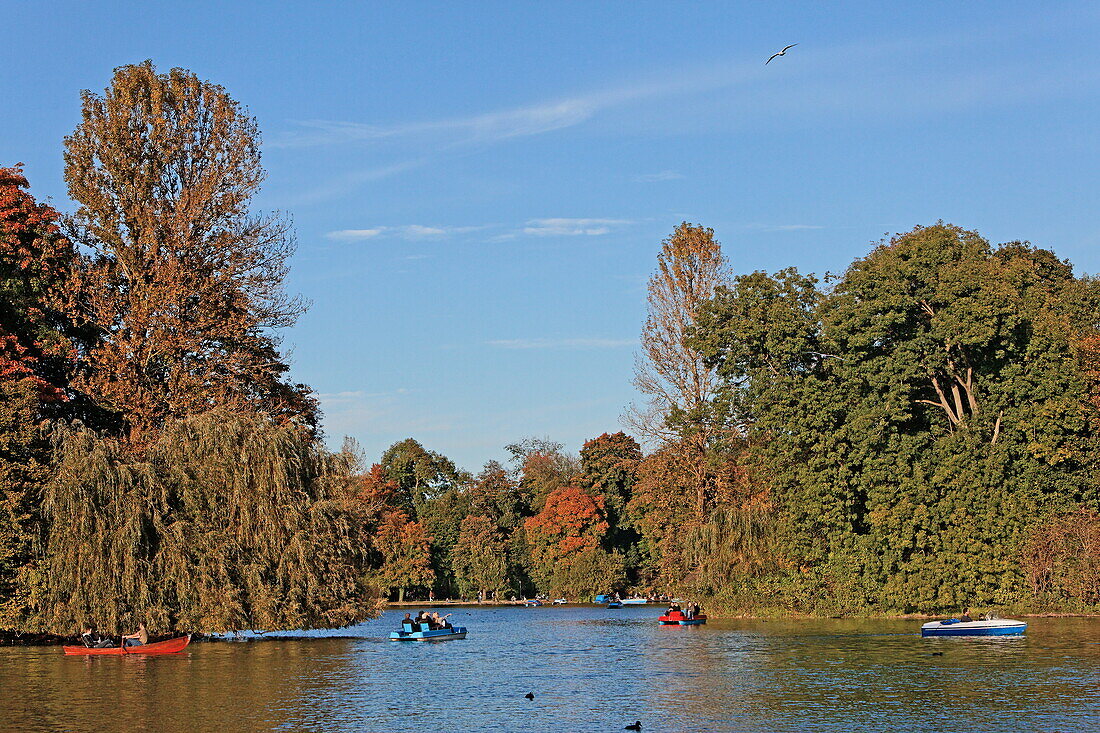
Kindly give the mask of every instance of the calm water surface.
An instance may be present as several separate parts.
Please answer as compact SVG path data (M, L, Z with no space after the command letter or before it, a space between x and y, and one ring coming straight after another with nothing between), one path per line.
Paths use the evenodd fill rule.
M1033 619L1023 638L921 639L918 621L713 622L705 627L659 627L657 607L455 609L452 619L470 629L468 640L429 644L397 644L384 639L404 613L393 612L359 626L306 639L194 644L184 654L164 657L64 657L59 648L0 648L0 729L58 731L157 730L172 733L192 731L615 731L640 718L644 731L1100 731L1100 619Z

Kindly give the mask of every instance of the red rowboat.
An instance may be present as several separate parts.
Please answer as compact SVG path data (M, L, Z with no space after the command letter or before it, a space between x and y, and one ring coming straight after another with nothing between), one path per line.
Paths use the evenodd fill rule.
M180 652L189 644L191 637L189 635L163 641L128 647L92 648L81 646L63 646L64 654L69 655L127 655L140 654L145 655L168 654Z

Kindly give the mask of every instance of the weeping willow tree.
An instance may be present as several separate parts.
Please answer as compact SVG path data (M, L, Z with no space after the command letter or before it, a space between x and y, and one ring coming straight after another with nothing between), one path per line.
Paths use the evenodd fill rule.
M687 590L728 601L739 598L753 581L775 570L781 553L781 544L774 513L767 506L745 507L723 506L712 511L707 521L688 529L685 535L685 559L690 570L687 576Z
M87 624L114 633L143 621L153 632L340 627L368 618L380 608L377 594L363 583L366 524L350 494L347 461L325 451L297 425L276 425L267 417L218 410L168 425L153 445L138 459L116 440L82 429L65 428L56 434L57 470L44 495L46 584L37 601L36 625L44 631L68 633Z

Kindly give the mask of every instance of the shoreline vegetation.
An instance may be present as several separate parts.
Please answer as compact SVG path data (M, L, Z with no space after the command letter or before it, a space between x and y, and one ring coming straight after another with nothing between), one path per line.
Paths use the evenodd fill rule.
M143 623L157 636L201 630L341 628L405 604L406 595L590 597L609 590L649 596L655 589L703 601L719 617L938 617L972 608L1092 615L1100 605L1100 282L1028 241L992 244L975 232L939 221L878 242L840 273L819 278L794 269L737 274L711 229L683 221L661 242L649 286L634 383L643 401L626 409L624 432L611 427L572 453L550 438L520 437L473 474L412 438L396 442L374 462L349 438L338 452L324 445L318 401L310 386L292 382L278 336L306 310L305 301L283 290L295 237L286 216L255 213L250 202L263 181L258 124L225 89L180 68L161 74L150 61L117 68L103 93L82 92L79 124L62 143L72 213L63 214L35 199L21 165L0 168L0 627L11 637L74 634L89 626L114 636Z

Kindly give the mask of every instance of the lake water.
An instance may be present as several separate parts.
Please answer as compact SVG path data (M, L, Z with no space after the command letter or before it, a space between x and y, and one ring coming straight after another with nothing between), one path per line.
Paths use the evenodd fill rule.
M1032 619L1024 637L921 639L917 620L718 621L702 627L659 627L659 608L453 608L453 620L469 629L468 639L437 643L392 643L385 639L403 613L393 612L357 627L290 640L194 644L182 655L159 657L64 657L59 647L0 648L0 730L83 731L127 730L190 731L617 731L639 719L645 731L1093 731L1100 730L1100 619Z

